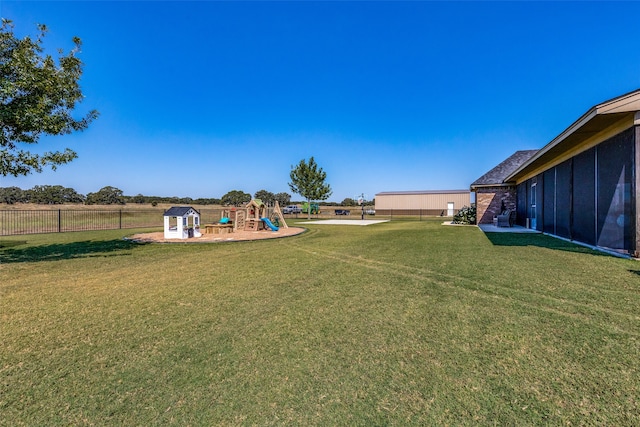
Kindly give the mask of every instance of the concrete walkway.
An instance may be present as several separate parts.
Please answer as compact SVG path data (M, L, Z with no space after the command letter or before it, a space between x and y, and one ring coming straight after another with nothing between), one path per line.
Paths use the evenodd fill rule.
M490 232L505 233L542 233L539 231L534 229L530 229L520 226L516 225L512 227L498 227L492 224L479 224L478 226L482 231L486 233Z
M340 220L334 219L332 220L320 220L300 222L296 222L295 224L314 224L335 225L354 225L365 226L379 223L388 222L388 220Z

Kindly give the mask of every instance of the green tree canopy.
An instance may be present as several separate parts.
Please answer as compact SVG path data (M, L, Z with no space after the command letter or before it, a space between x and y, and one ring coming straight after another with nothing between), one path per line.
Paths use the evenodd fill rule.
M275 201L276 199L275 194L266 190L258 190L254 195L255 199L259 199L265 203L271 203Z
M198 198L193 201L195 203L193 204L204 205L217 205L221 204L221 200L216 198Z
M130 202L138 204L143 204L147 202L147 200L145 196L139 193L139 194L130 198L129 201Z
M313 156L308 162L303 158L295 168L292 166L290 174L291 181L289 184L291 191L304 197L308 202L328 199L332 193L330 185L325 183L326 177L326 172L316 164ZM308 215L310 218L310 209Z
M108 186L104 187L95 193L88 193L86 197L86 204L90 205L91 204L114 204L125 205L125 199L123 195L123 191L114 187Z
M13 187L8 187L0 188L0 203L12 204L19 203L23 203L28 201L28 197L27 193L20 188L15 186Z
M291 195L285 192L282 192L275 194L275 200L277 200L280 206L285 206L289 204L291 200Z
M251 194L244 192L240 190L233 190L222 196L221 201L223 205L240 206L248 203L251 199Z
M99 114L93 109L80 119L74 119L71 114L83 97L79 84L83 64L77 56L80 51L81 41L77 36L73 38L74 48L65 55L61 49L57 61L50 56L44 54L42 45L47 29L45 25L38 25L39 33L34 40L28 36L20 39L15 36L12 22L4 19L0 28L0 175L5 176L10 175L17 176L42 171L43 167L49 166L55 170L58 165L65 164L78 157L73 150L66 148L63 152L59 151L36 154L23 149L21 144L36 144L42 135L61 135L84 130Z
M77 203L83 203L85 199L84 195L79 194L72 188L67 188L60 185L37 185L27 191L30 203L43 204L54 204Z

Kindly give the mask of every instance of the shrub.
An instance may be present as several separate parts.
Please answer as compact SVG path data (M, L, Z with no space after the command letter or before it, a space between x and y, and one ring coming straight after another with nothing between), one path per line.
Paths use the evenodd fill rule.
M462 224L471 225L476 224L476 207L474 206L468 207L464 206L458 213L454 215L452 223L455 224Z

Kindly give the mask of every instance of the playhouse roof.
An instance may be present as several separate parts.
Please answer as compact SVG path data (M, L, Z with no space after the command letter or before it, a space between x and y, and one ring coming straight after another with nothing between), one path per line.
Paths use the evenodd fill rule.
M174 206L165 211L164 216L178 217L182 217L187 215L194 214L201 215L198 211L193 208L189 206Z
M249 201L245 207L255 206L260 207L264 205L264 204L261 199L253 199Z

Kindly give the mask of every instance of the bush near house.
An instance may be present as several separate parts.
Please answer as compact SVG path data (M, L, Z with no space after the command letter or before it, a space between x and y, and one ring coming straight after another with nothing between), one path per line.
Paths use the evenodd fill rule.
M454 215L452 223L456 224L460 224L471 225L476 224L476 208L477 207L473 206L469 207L465 206L460 209L458 213Z

